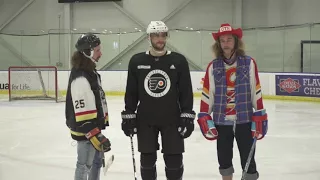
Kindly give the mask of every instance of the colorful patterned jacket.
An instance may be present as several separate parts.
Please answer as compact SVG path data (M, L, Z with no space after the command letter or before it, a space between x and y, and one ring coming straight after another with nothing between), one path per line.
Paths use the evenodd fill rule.
M203 86L203 90L201 99L200 112L211 114L216 125L233 125L235 120L237 124L246 123L252 121L253 109L258 110L263 109L262 95L257 66L255 60L248 56L239 56L233 65L229 65L224 62L223 59L216 59L209 63L204 79ZM226 68L230 69L230 66L234 66L234 73L226 72ZM229 98L230 91L233 92L233 98ZM232 86L230 89L230 79L232 79ZM232 112L228 111L226 110L231 108Z

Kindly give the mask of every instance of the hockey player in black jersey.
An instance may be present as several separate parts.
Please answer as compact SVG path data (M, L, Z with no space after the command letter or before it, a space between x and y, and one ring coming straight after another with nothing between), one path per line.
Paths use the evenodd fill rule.
M102 54L100 50L100 40L95 34L88 33L80 36L76 44L77 51L74 53L71 61L72 65L71 73L69 77L69 81L66 98L65 114L66 116L66 123L70 131L72 138L77 141L77 160L74 180L96 180L100 179L100 169L102 166L102 158L104 152L110 151L110 142L101 132L105 127L109 125L107 105L104 92L102 88L100 76L96 70L96 64L101 56Z
M122 129L127 136L132 136L137 133L138 145L138 149L140 153L140 171L143 180L153 180L157 179L156 161L157 159L157 150L159 150L158 136L161 134L161 141L163 157L166 165L165 170L166 176L168 180L182 180L184 169L183 161L184 143L184 139L189 137L192 133L194 129L194 123L195 113L193 110L193 93L188 63L185 57L178 53L165 50L165 45L168 34L168 27L161 21L151 21L147 29L148 37L150 44L150 50L133 55L128 66L128 72L125 96L125 109L122 113Z

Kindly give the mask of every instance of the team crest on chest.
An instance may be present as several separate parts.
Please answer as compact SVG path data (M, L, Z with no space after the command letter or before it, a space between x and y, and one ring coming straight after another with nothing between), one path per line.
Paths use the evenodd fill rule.
M161 70L157 69L149 72L145 78L144 83L144 87L146 91L150 96L155 97L161 97L167 94L171 86L171 82L169 77L167 73Z
M236 68L234 67L231 68L226 71L227 86L233 86L235 85L236 75Z

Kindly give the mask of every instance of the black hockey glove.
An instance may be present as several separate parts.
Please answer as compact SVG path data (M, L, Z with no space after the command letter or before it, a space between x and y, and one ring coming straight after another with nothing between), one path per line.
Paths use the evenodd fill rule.
M131 136L132 134L132 136L137 133L137 129L136 114L131 112L126 111L122 111L121 113L122 117L122 129L124 133L127 136Z
M185 112L181 113L180 118L180 123L178 127L178 131L180 134L182 138L187 138L191 135L194 130L194 126L195 112L193 111L189 112Z

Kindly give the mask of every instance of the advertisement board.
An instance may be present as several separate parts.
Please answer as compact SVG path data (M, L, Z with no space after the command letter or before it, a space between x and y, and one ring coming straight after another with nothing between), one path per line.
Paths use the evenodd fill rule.
M316 97L320 97L320 76L318 75L275 75L275 81L276 95L293 96Z

